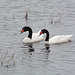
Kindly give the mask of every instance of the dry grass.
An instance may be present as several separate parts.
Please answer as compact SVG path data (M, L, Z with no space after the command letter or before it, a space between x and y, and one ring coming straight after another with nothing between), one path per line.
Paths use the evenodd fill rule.
M5 52L1 53L0 51L0 62L2 66L8 67L13 65L14 67L15 65L14 57L15 53L12 53L9 57L8 54L8 50L4 53Z

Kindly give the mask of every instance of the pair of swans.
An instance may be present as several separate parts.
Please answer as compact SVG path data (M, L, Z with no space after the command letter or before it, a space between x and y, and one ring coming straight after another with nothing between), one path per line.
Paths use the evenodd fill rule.
M61 43L68 42L73 35L74 34L66 35L58 35L53 37L49 39L49 33L47 29L43 29L36 33L33 33L32 29L30 27L26 26L22 28L21 33L28 31L29 32L28 36L23 39L23 43L31 43L38 42L44 40L43 35L41 35L45 33L45 35L46 33L45 44L54 44Z

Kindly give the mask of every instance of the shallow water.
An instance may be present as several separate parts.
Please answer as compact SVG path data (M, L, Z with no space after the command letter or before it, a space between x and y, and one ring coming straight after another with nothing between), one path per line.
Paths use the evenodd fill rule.
M21 35L20 36L20 32L22 28L22 27L26 26L30 26L33 30L33 32L37 32L43 28L44 28L48 29L50 33L50 37L55 36L53 35L66 34L75 34L75 1L73 0L31 0L33 1L29 0L1 0L0 3L0 75L75 75L75 39L75 35L71 38L72 42L64 43L62 44L50 45L50 49L49 47L50 52L46 49L43 40L42 42L34 43L33 46L34 50L33 52L29 52L29 47L23 44L22 41L24 37L28 34L28 32L24 33ZM25 12L28 11L28 20L25 20ZM52 24L51 22L52 19Z

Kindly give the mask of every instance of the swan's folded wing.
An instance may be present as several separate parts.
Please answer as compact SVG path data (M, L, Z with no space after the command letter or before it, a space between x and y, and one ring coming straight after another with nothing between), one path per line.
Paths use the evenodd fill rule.
M23 39L23 43L31 43L32 41L30 38L26 37Z
M32 40L37 41L42 41L44 39L42 34L41 36L40 34L40 37L38 33L33 33L32 38Z
M71 35L63 35L55 36L49 39L49 43L52 44L53 44L59 43L68 42L73 35L74 34L69 34Z

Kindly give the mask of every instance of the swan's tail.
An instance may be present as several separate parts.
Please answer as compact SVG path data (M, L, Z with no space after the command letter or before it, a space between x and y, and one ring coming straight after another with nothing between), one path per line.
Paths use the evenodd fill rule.
M70 36L70 38L74 35L72 34L68 35Z
M70 41L70 39L73 35L74 34L70 34L70 36L69 34L67 40Z

